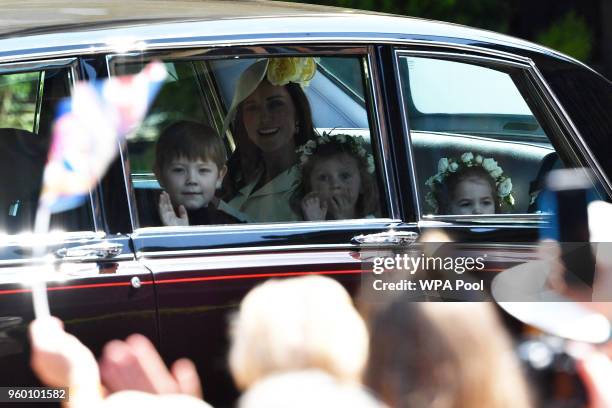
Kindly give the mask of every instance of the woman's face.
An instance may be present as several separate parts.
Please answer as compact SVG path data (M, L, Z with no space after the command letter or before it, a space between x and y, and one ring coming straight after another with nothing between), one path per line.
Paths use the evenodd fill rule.
M288 90L283 86L273 86L265 79L256 89L242 104L242 119L249 139L264 152L272 152L287 149L295 150L296 116L294 104Z
M485 180L479 177L470 177L459 182L456 187L452 197L449 209L451 214L462 215L491 214L495 214L495 202L490 184Z

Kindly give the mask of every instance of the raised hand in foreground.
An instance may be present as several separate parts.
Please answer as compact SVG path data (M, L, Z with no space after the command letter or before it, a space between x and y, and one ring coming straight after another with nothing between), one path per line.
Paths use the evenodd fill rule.
M105 385L110 392L126 390L137 390L155 394L186 394L198 398L202 398L202 392L199 378L194 363L187 359L179 359L168 369L152 343L145 336L138 334L132 334L125 341L113 340L105 345L100 361L100 369L102 378Z

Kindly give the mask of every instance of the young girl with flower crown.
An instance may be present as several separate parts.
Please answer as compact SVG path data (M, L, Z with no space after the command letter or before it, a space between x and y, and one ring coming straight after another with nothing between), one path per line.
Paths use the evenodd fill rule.
M493 158L484 158L480 155L475 155L471 152L465 152L458 158L441 158L438 164L438 172L425 182L430 191L426 194L426 200L435 214L465 215L492 214L503 212L504 207L514 207L515 201L512 192L512 180L504 174L502 169Z
M376 185L373 175L375 169L373 158L364 148L362 138L341 134L324 134L298 148L299 164L301 171L301 178L292 202L294 209L302 214L305 221L351 219L375 216L378 212L378 197Z

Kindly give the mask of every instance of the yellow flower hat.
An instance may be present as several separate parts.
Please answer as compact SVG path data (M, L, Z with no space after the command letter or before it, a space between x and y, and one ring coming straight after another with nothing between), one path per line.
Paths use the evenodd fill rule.
M254 92L265 77L272 85L279 86L283 86L289 83L296 83L304 87L308 86L316 72L318 59L311 57L279 57L273 58L259 59L251 65L240 75L233 95L232 102L224 121L221 135L223 136L229 128L230 124L234 118L238 105Z

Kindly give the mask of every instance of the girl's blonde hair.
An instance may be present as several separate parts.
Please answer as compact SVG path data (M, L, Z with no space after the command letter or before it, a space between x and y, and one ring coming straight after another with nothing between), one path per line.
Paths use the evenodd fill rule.
M340 380L359 381L367 361L368 337L365 323L354 307L351 298L343 287L333 279L321 276L307 276L280 280L271 280L251 290L241 303L239 313L232 322L229 361L231 371L238 388L245 389L268 374L312 368L322 369Z
M399 296L383 309L374 314L371 325L372 337L369 364L366 375L366 383L389 405L395 407L464 408L525 408L530 406L529 394L508 336L501 324L491 303L463 303L441 302L418 303L412 302L405 296Z

